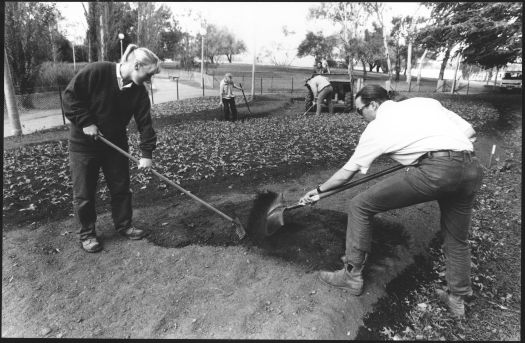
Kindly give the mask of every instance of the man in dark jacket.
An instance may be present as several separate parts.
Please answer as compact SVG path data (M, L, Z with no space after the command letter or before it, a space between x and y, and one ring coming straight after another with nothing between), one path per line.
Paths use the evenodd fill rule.
M129 162L126 157L97 139L99 134L128 152L128 142L126 128L133 115L140 135L140 148L142 155L138 168L148 170L152 167L152 152L156 147L156 135L152 125L150 110L151 106L147 91L143 83L149 81L153 75L159 72L159 58L149 50L130 44L123 55L121 63L105 62L91 63L77 73L65 90L63 99L65 115L71 121L69 144L70 165L72 174L74 211L80 224L79 234L82 248L88 252L96 252L102 249L96 235L95 226L96 219L95 202L96 188L101 167L111 195L112 218L117 231L130 239L142 239L146 232L131 225L132 217Z

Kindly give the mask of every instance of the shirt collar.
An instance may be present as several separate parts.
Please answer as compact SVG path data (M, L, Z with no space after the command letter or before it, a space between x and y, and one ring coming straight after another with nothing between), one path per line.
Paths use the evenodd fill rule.
M116 66L116 74L119 87L119 89L128 88L129 88L132 86L133 82L131 82L125 85L123 85L123 79L121 75L121 63L117 63Z

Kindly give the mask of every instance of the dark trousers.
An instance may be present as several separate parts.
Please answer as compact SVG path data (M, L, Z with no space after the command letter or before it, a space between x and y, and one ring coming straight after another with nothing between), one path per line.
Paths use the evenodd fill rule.
M471 223L472 210L475 195L480 187L482 178L482 169L476 157L464 156L466 157L434 157L422 159L418 166L406 168L404 172L397 174L379 182L351 200L348 218L346 245L346 259L352 264L360 264L364 262L364 252L370 252L371 244L371 229L370 220L372 216L378 213L411 205L435 200L439 203L441 214L441 232L444 238L443 249L446 259L446 277L449 289L454 295L465 295L471 293L470 270L471 265L469 244L467 240Z
M333 91L333 87L331 85L324 88L319 92L317 100L316 112L317 116L321 114L321 110L324 99L328 100L327 101L327 105L329 110L329 114L334 114L334 110L332 100Z
M96 237L95 226L96 219L95 202L96 191L100 167L102 169L110 194L111 200L112 216L115 228L118 231L126 230L131 226L132 212L132 194L130 188L130 183L129 162L127 158L116 151L108 150L101 152L76 152L70 151L70 165L72 174L73 190L73 202L75 214L80 224L80 228L78 232L81 240Z
M234 121L238 120L237 119L237 111L236 107L235 100L234 98L229 99L225 98L222 98L223 107L224 115L225 120Z

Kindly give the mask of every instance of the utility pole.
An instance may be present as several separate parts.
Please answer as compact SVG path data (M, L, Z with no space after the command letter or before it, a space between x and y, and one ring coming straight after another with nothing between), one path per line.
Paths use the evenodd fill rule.
M17 136L21 136L22 132L19 115L17 104L16 105L15 91L13 86L10 68L6 51L4 46L4 94L7 107L8 116L12 127L12 131L13 135Z
M253 28L253 56L252 73L251 92L252 99L254 99L255 93L255 74L256 54L256 29L254 25Z
M201 38L201 85L203 92L203 97L204 95L204 37L206 33L206 29L204 25L200 30Z

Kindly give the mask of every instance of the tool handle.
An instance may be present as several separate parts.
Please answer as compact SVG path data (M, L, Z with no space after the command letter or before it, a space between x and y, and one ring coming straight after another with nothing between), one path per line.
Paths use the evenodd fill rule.
M345 183L337 187L324 191L319 195L319 199L322 199L340 192L358 185L380 177L394 172L401 169L405 168L406 166L400 164L395 166L394 166L384 170L368 176L352 181Z
M357 180L351 181L343 184L339 186L325 191L313 197L315 201L317 201L335 194L358 185L391 173L398 170L405 168L405 166L400 164L395 166L394 166L384 170ZM302 207L307 204L297 203L286 208L287 210Z
M151 168L151 172L161 179L179 190L185 194L189 196L209 209L215 212L231 222L235 222L235 220L230 217L219 210L210 205L204 201L183 188L155 170ZM108 145L137 163L139 163L139 160L116 145L105 138L99 133L98 138Z

